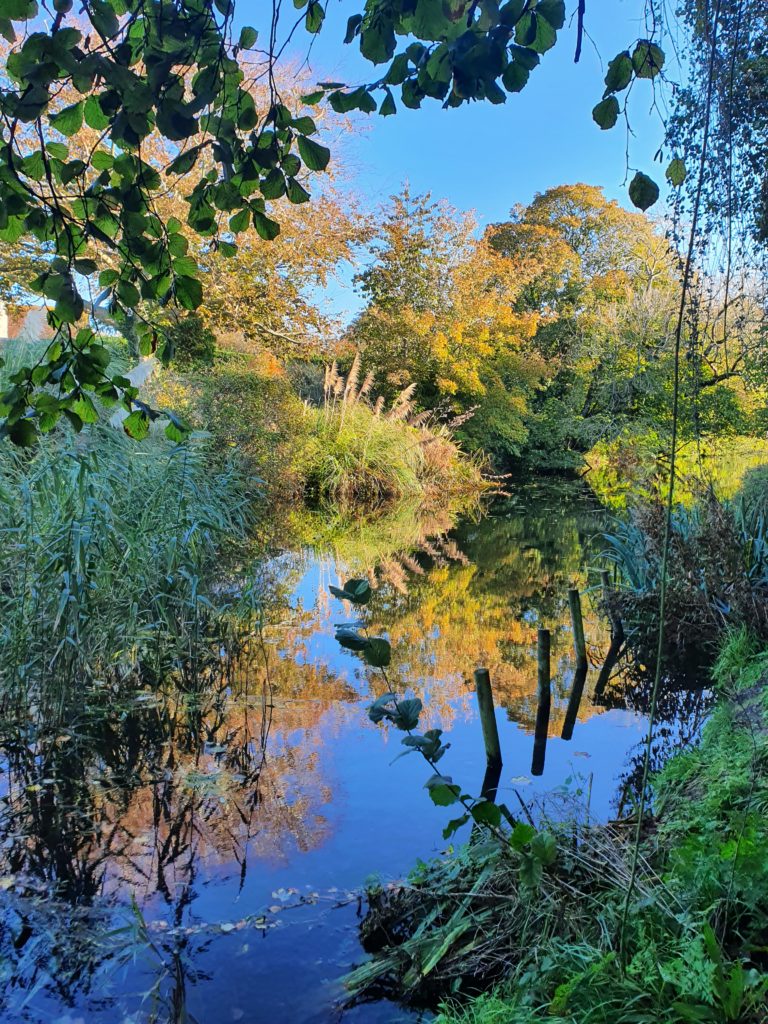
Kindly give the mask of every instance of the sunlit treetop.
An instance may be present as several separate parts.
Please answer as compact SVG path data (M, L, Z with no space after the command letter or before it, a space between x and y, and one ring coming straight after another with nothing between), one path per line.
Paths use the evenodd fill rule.
M55 0L39 9L36 0L0 0L0 31L11 46L0 82L0 239L11 244L31 236L49 252L46 268L28 286L47 300L56 337L39 363L16 372L0 401L0 432L18 444L29 444L65 416L76 429L98 416L94 401L123 404L131 414L127 429L141 437L158 413L141 402L127 380L109 373L109 352L92 328L94 312L106 310L117 326L129 319L141 352L171 358L168 342L153 320L151 309L196 309L203 299L203 283L187 240L191 233L225 256L237 254L237 235L252 228L268 241L281 231L274 203L309 201L312 174L326 170L331 151L317 140L317 124L305 109L325 101L337 112L356 110L387 115L434 98L450 108L475 99L502 103L507 94L521 91L541 59L555 44L566 17L564 0L371 0L348 20L346 37L378 71L367 84L319 83L298 111L287 106L275 83L274 70L287 42L277 40L278 4L264 43L248 25L233 34L234 0L85 0L76 12L71 0ZM654 78L663 64L663 53L647 39L611 63L596 121L604 128L615 120L613 99L636 78ZM294 20L287 33L321 31L325 11L319 0L294 0ZM187 175L187 221L160 216L159 203L171 182ZM659 195L656 186L642 175L629 188L634 203L644 209ZM71 144L85 126L93 132L93 144L85 154ZM158 143L169 159L160 170L147 154ZM166 431L174 438L184 437L184 425L172 419Z

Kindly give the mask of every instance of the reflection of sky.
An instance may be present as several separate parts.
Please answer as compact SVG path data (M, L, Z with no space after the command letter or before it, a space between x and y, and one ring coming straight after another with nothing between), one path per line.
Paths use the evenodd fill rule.
M272 565L278 576L293 578L288 602L302 622L298 649L278 630L274 632L283 661L325 668L360 694L359 702L324 700L322 694L312 690L317 713L277 719L269 744L273 759L281 758L278 799L291 806L307 798L303 824L308 840L298 831L258 845L275 822L266 821L252 842L244 873L234 860L199 858L190 908L183 914L184 925L212 925L214 930L190 937L188 954L199 977L187 987L188 1009L203 1024L232 1021L331 1024L339 979L362 956L356 938L356 904L332 910L333 897L355 890L373 873L386 880L402 877L419 858L428 858L446 848L440 834L457 809L434 807L423 786L431 771L417 755L401 756L401 733L368 722L369 685L362 661L335 641L332 626L351 613L326 590L345 573L330 560L306 556L282 558ZM519 812L518 795L535 807L546 795L551 808L583 806L589 788L591 819L605 820L611 813L621 773L643 734L643 717L619 709L595 714L586 697L571 742L549 738L543 777L530 777L533 737L529 727L532 696L523 698L529 726L519 725L520 709L499 707L497 714L504 764L498 795L516 816ZM473 694L456 678L453 689L440 686L435 656L438 627L428 630L417 666L433 676L421 680L424 703L432 705L430 725L445 725L449 748L440 766L470 793L479 793L486 763ZM490 582L501 576L502 609L515 606L514 584L523 570L499 546L529 548L527 533L508 533L506 522L487 520L463 533L462 548L484 559L478 579L480 603L491 599ZM559 534L548 508L545 517L531 520L530 529L547 532L534 572L544 571L557 588L578 563L578 552L561 546L576 534L569 527ZM282 905L281 889L321 895L319 904L267 913L274 925L265 935L251 927L222 934L217 927ZM389 1024L407 1017L398 1007L385 1004L359 1007L348 1018L350 1024ZM145 891L136 894L150 922L169 918L169 910L148 878ZM563 684L552 708L562 707L572 676L567 644L553 656L553 675L560 672ZM114 1010L90 1010L83 1020L113 1024ZM530 644L517 645L511 656L530 665L536 654ZM533 589L525 617L537 622L539 597ZM301 773L307 758L314 758L311 779ZM132 975L126 987L135 992L142 982ZM392 679L406 676L401 664ZM285 756L296 753L295 766ZM307 706L299 699L288 706Z

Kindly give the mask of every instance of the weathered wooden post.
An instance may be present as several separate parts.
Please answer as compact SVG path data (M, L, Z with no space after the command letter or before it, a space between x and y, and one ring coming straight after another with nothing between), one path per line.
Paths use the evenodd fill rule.
M538 703L535 728L533 753L531 773L535 776L543 775L550 714L551 702L550 669L550 632L546 629L538 629L537 656L538 667L537 690Z
M602 697L613 670L617 663L622 650L624 640L623 629L621 634L615 634L612 640L604 663L599 673L594 692L594 699L597 700Z
M587 657L582 611L579 590L571 587L568 592L568 596L573 634L577 670L582 666L587 667Z
M568 741L572 739L573 732L579 709L588 672L588 665L585 663L577 668L574 675L574 680L564 721L561 736L562 739Z
M489 672L484 668L477 668L474 673L475 684L479 711L488 766L501 769L502 764L502 758Z

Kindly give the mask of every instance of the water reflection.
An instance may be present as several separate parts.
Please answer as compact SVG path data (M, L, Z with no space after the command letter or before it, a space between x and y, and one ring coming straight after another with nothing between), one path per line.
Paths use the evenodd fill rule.
M415 529L410 518L402 539L391 522L367 536L360 529L285 553L246 583L260 592L261 614L221 637L213 630L189 658L145 677L84 685L74 692L7 698L2 711L3 788L0 809L0 883L4 890L4 923L0 944L6 978L3 1019L116 1021L331 1021L339 992L336 980L360 954L355 937L355 890L372 870L396 875L436 849L444 822L423 791L423 771L414 758L391 765L400 740L368 722L363 708L384 682L333 640L333 623L346 614L326 588L351 573L369 572L376 593L366 613L372 627L392 638L392 679L424 700L426 726L450 730L450 771L478 790L485 764L470 679L476 665L489 667L498 709L505 768L499 787L503 799L514 789L536 794L578 775L573 757L593 776L595 814L609 815L623 786L622 767L642 734L643 720L628 697L611 689L601 707L592 700L596 671L590 672L569 743L560 740L574 678L567 589L574 584L583 592L588 651L598 665L610 639L589 598L602 514L584 488L537 485L496 504L490 517L453 528L443 517ZM552 630L553 697L547 770L541 782L527 778L536 708L535 634L540 625ZM353 1011L366 1024L403 1019L397 1008L382 1006Z

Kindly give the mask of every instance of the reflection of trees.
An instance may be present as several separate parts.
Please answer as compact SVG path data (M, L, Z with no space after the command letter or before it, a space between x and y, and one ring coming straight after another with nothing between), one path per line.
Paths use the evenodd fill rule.
M661 682L657 702L650 760L651 778L674 754L695 744L708 713L715 703L714 693L697 685L687 676L666 675ZM653 670L631 660L613 679L599 701L602 706L608 708L626 708L648 715L653 687ZM638 800L642 783L645 746L644 741L631 751L621 776L616 798L618 806L630 805Z
M321 756L330 718L335 729L342 725L328 709L337 702L348 708L356 694L324 668L298 661L290 655L290 631L285 632L282 658L258 635L237 641L229 652L216 642L204 643L163 678L153 675L149 686L136 678L83 685L77 693L46 693L7 704L0 731L5 798L0 807L0 875L11 887L12 902L5 902L1 953L13 967L14 986L27 993L42 981L66 1001L89 988L100 964L120 958L119 950L99 949L96 933L107 925L103 909L81 916L90 905L124 907L127 896L141 903L155 895L167 904L172 924L180 927L192 911L201 865L210 872L220 865L239 871L241 885L254 858L285 858L292 849L310 850L322 843L330 831L325 809L333 798ZM174 1000L188 968L178 948L158 960L177 963L173 978L162 968ZM81 920L70 932L56 908L64 904L78 907ZM15 994L8 986L9 1006Z
M577 488L574 495L551 489L530 488L518 501L499 506L492 517L475 524L467 524L447 538L430 542L430 549L417 557L388 555L385 565L385 581L395 560L401 568L393 585L380 587L371 606L371 626L388 634L393 646L393 673L424 698L430 723L451 724L457 703L470 700L466 683L477 665L489 667L496 697L512 719L532 728L536 711L536 636L539 625L552 630L553 705L550 728L553 733L561 729L572 681L572 638L566 590L573 584L586 589L590 539L600 525L596 513ZM585 626L589 642L601 648L606 639L604 626L585 599ZM580 712L584 718L596 711L586 699Z

